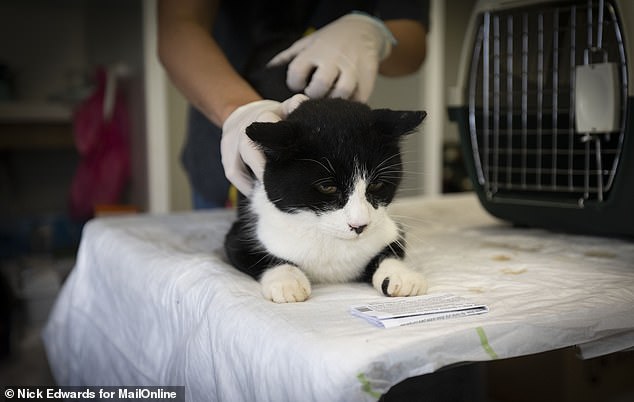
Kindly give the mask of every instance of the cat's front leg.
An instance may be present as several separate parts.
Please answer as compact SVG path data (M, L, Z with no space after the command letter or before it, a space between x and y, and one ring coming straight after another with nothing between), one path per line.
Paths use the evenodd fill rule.
M307 300L311 293L311 286L309 281L305 274L298 268L290 264L282 264L266 270L260 280L264 297L277 303L301 302Z
M401 260L394 258L385 258L380 263L372 278L372 284L377 290L387 296L413 296L425 294L427 290L427 282L424 275L409 268Z

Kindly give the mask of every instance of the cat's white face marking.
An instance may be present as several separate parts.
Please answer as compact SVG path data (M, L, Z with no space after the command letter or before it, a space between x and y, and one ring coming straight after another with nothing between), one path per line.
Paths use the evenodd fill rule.
M372 207L367 200L366 195L367 182L363 179L359 178L355 184L354 189L347 203L344 207L344 211L348 227L354 232L360 234L369 225L371 218L371 213Z
M251 205L253 212L259 217L256 231L258 238L267 249L276 255L298 265L311 281L333 283L350 281L360 274L371 259L384 247L398 239L399 233L396 223L389 217L386 207L380 206L375 209L366 198L367 183L360 177L355 181L354 188L343 208L317 214L311 211L300 211L289 213L280 210L270 201L261 185L255 186ZM364 225L364 230L353 230Z
M341 209L324 213L318 217L320 226L327 232L337 237L344 239L353 239L362 235L372 229L371 226L374 220L380 220L385 212L383 208L375 210L366 198L367 182L363 177L358 176L345 206Z

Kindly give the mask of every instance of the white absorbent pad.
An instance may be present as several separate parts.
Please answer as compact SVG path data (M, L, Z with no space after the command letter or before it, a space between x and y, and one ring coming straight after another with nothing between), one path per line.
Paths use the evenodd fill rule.
M43 334L52 371L59 385L184 385L187 401L373 401L398 382L458 362L506 358L577 345L591 357L634 346L634 243L622 240L560 234L540 230L515 228L486 215L473 194L435 198L404 199L391 207L394 215L408 230L408 263L427 274L430 293L449 293L487 305L488 313L393 328L379 328L350 314L350 306L386 300L368 284L315 285L307 302L281 305L263 299L258 282L229 266L222 250L224 235L235 217L232 211L202 212L95 219L86 225L75 267L62 290Z

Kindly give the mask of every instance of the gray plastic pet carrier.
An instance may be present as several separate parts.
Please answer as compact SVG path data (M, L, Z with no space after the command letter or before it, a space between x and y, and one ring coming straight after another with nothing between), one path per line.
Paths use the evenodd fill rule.
M450 93L450 118L459 124L463 151L469 173L482 204L492 215L523 225L594 234L619 235L634 235L634 153L632 65L634 34L634 1L543 1L479 1L475 7L462 51L458 84Z

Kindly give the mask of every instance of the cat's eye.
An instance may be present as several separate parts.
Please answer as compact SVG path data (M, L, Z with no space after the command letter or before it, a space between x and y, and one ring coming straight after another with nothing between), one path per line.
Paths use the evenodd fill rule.
M376 192L381 190L384 186L384 182L380 181L376 181L369 184L367 190L371 192Z
M330 195L337 193L338 189L337 186L329 184L316 184L315 187L319 192L323 194Z

